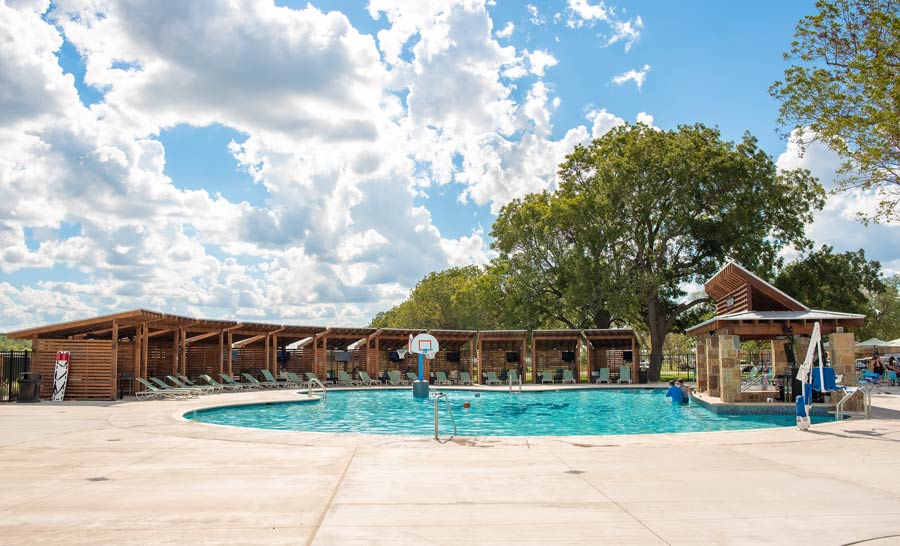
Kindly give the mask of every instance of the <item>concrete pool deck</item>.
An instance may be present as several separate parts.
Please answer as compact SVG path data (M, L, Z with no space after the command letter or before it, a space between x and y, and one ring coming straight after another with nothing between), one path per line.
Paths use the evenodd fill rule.
M873 395L875 418L817 425L809 433L790 428L750 431L620 436L510 438L464 438L442 445L424 437L290 432L238 429L185 421L178 416L191 409L221 404L286 400L299 396L289 391L223 394L186 401L0 404L0 540L8 545L155 544L226 544L230 545L473 544L800 544L837 545L869 540L866 544L900 544L900 388Z

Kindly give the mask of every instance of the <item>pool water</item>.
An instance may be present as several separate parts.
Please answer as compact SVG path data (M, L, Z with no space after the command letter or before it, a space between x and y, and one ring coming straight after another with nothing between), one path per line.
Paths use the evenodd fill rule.
M795 417L788 415L718 415L698 405L672 405L660 389L591 389L512 393L507 392L447 391L460 436L550 436L695 432L769 428L795 426ZM190 412L185 418L207 423L266 429L347 433L434 435L434 399L414 399L409 389L387 390L328 391L326 401L274 403L226 407ZM441 435L453 431L443 400L440 406Z

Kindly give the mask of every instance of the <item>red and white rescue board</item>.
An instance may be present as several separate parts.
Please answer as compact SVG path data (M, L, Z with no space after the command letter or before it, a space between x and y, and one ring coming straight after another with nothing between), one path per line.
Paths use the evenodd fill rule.
M70 351L58 351L56 357L56 362L52 395L51 398L52 401L62 401L64 397L69 372L70 356Z

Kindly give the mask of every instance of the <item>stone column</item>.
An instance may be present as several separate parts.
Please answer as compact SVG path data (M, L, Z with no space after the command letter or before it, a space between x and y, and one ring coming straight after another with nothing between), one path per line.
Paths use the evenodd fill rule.
M799 367L803 363L810 344L810 338L807 336L794 336L794 350L796 362L795 366Z
M719 338L720 389L722 402L730 403L739 402L741 398L740 341L740 337L733 335L720 335Z
M708 337L706 344L708 385L708 395L715 397L720 397L720 385L719 381L720 369L719 336L715 335Z
M789 368L787 361L785 349L785 345L788 343L788 339L772 339L773 367L775 376L783 376L784 372Z
M707 342L708 336L701 334L695 338L696 344L696 371L697 393L704 393L708 391L707 349Z

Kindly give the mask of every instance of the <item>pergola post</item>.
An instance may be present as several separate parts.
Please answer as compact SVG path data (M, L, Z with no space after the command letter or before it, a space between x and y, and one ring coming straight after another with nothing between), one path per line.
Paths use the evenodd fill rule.
M111 359L111 376L110 380L111 384L111 400L116 400L117 396L118 357L118 345L119 329L117 320L113 320L112 327Z
M149 354L149 325L145 322L142 326L142 334L141 338L142 346L142 355L141 368L139 376L146 378L148 374Z
M224 361L225 357L224 352L224 332L220 330L218 334L218 344L219 348L218 353L218 369L217 373L221 374L224 370Z
M232 375L233 373L233 334L230 330L227 334L226 360L225 365L227 374Z

